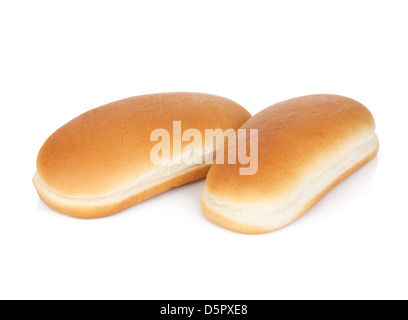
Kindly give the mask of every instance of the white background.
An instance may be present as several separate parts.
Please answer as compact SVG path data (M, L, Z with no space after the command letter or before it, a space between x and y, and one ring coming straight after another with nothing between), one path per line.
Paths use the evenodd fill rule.
M407 1L153 1L71 1L0 1L0 61L1 151L0 268L0 298L137 299L341 299L408 298L408 227L407 192L408 40ZM53 212L40 201L31 182L38 150L49 135L66 122L87 110L109 102L135 95L168 91L187 91L211 93L227 97L241 104L253 114L272 104L289 98L316 93L333 93L351 97L365 104L374 114L381 146L379 156L336 188L310 211L291 225L270 234L253 236L229 232L207 221L201 213L199 199L204 180L165 193L109 218L82 221Z

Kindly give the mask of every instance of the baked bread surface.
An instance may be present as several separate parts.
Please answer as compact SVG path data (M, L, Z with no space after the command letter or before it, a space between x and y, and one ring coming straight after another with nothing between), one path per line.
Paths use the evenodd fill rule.
M278 103L260 112L246 122L240 129L258 129L258 172L253 175L240 175L241 164L216 164L210 169L201 201L203 212L211 220L224 227L235 231L247 233L259 233L268 232L283 227L297 218L317 202L336 185L374 157L378 150L378 141L375 131L375 122L369 110L357 101L342 96L332 95L313 95L293 99ZM247 154L249 154L249 143L247 143ZM249 141L249 130L247 130L247 140Z
M173 164L171 160L181 155L177 150L173 153L173 143L178 142L182 151L189 141L173 141L173 121L181 121L181 132L191 128L198 129L204 137L205 129L236 129L250 117L249 113L237 103L222 97L206 94L181 92L154 94L134 97L110 103L87 112L71 121L56 131L42 146L37 159L37 171L33 180L40 197L52 208L60 212L80 218L97 218L115 213L143 200L176 186L206 177L210 165L194 163L194 159L189 163ZM150 156L151 150L159 141L150 141L150 135L156 129L165 129L170 133L171 147L170 157L161 163L152 163ZM216 147L210 150L202 150L203 156L212 156Z

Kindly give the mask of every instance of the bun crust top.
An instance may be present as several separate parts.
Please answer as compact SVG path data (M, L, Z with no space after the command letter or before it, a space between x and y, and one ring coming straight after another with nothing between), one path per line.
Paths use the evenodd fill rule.
M238 104L228 99L213 95L194 93L161 93L134 97L110 103L85 113L71 121L59 129L45 142L40 151L37 160L37 170L40 177L45 183L57 193L71 197L99 196L120 189L155 167L150 160L150 151L157 141L150 141L150 133L156 129L166 129L169 133L172 142L173 128L173 121L181 121L182 131L191 128L200 130L204 137L204 130L219 128L225 130L229 128L236 129L250 117L249 113ZM190 142L182 142L182 148Z
M240 164L216 164L211 168L206 181L206 188L209 193L220 200L240 202L264 201L270 203L282 201L292 195L301 186L312 179L327 166L336 161L350 145L362 139L371 138L375 129L375 122L369 110L357 101L339 95L311 95L280 102L265 109L248 120L241 128L246 129L258 129L259 141L258 172L254 175L243 176L239 174ZM248 142L246 154L250 154ZM249 130L247 130L247 141L249 141Z

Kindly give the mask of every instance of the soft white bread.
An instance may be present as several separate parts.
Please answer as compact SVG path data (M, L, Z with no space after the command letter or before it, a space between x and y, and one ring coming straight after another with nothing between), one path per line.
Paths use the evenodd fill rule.
M197 158L212 158L217 148L223 148L223 143L184 155L172 148L168 158L164 157L160 163L152 163L150 156L151 149L159 142L150 140L151 133L156 129L165 129L170 133L171 144L180 143L182 151L189 141L173 140L173 121L181 121L182 130L193 128L199 130L204 137L205 129L237 129L250 117L249 113L239 105L228 99L212 95L195 93L164 93L134 97L114 102L92 110L69 122L54 133L45 143L39 153L37 160L37 172L32 180L42 200L51 208L62 213L80 218L98 218L116 213L144 200L177 186L205 177L211 165L198 164ZM185 162L173 161L183 155Z
M299 217L315 204L334 187L377 155L379 145L375 130L375 122L370 112L361 104L351 99L335 95L313 95L293 99L276 104L262 111L247 121L241 129L258 129L259 140L258 171L253 175L239 175L240 164L216 164L210 169L201 199L202 210L207 218L221 226L234 231L253 234L269 232L285 226ZM249 143L247 143L247 153L249 153Z

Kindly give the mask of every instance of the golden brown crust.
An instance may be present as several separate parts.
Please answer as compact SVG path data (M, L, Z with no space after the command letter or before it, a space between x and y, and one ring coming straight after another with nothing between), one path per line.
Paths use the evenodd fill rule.
M168 169L165 164L152 164L150 157L151 148L159 142L150 140L151 133L158 128L168 130L173 147L173 121L181 121L181 132L191 128L199 130L204 137L205 129L237 129L251 116L244 108L229 99L213 95L196 93L161 93L134 97L114 102L87 112L71 121L56 131L44 144L39 153L37 160L37 175L34 179L35 186L42 200L55 210L79 218L98 218L116 213L144 200L177 186L205 177L210 166L179 165L173 164ZM189 141L180 141L182 151ZM173 157L173 148L169 156Z
M200 130L204 134L205 129L219 128L224 130L230 128L237 129L250 117L249 113L238 104L228 99L212 95L195 93L164 93L134 97L114 102L92 110L71 121L56 131L44 144L39 153L37 160L37 172L47 185L60 194L75 197L86 197L107 194L114 190L119 190L155 167L150 160L150 151L157 142L149 140L153 129L165 129L173 136L173 121L181 121L182 130L193 128ZM182 148L190 142L181 142Z
M244 224L227 218L216 212L208 208L202 200L201 203L201 207L204 214L206 218L218 225L223 227L229 230L241 233L248 234L259 234L271 232L279 229L283 227L281 227L272 229L251 225ZM364 159L347 170L335 180L320 193L304 206L300 212L295 215L291 222L296 220L310 209L316 204L335 187L374 158L378 151L378 149L369 155Z
M335 186L374 157L378 149L378 140L375 134L375 122L370 112L361 103L345 97L333 95L314 95L288 100L274 105L260 112L242 125L241 129L247 129L247 142L249 139L250 129L258 129L258 170L256 174L246 176L240 174L241 165L238 160L236 164L218 164L220 159L209 171L201 202L204 215L212 221L228 229L244 233L265 233L281 228L299 217L316 203ZM247 154L250 154L250 144L246 143ZM224 157L228 153L225 148Z
M350 142L356 140L361 136L367 136L373 132L375 127L374 119L368 109L358 102L349 98L335 95L313 95L293 99L278 103L260 112L247 121L241 128L246 129L258 129L259 140L258 171L255 175L243 176L239 174L240 165L238 161L236 165L220 164L213 165L207 177L206 186L210 194L214 194L220 199L233 199L237 202L245 202L249 199L255 201L265 199L279 199L288 196L302 179L306 179L305 175L313 174L314 170L336 158ZM249 130L247 130L247 140L249 140ZM251 153L247 144L247 154Z
M85 219L89 219L100 218L112 215L128 208L145 200L155 196L176 187L198 180L205 178L211 166L205 166L187 173L148 189L119 202L108 204L110 205L102 205L84 206L68 204L64 202L60 202L54 198L50 197L37 186L35 182L34 183L41 199L52 209L56 211L76 218Z

